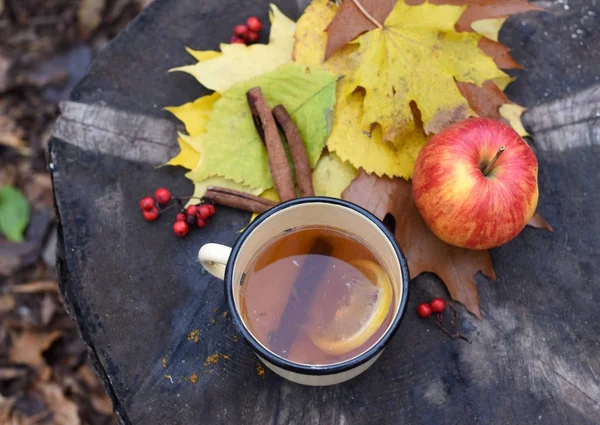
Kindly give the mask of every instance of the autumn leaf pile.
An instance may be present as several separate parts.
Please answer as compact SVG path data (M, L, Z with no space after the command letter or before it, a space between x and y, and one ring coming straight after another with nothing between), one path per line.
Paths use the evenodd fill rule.
M434 272L444 281L452 297L464 304L469 311L480 317L479 299L473 276L479 271L495 280L489 253L453 247L436 238L425 225L414 205L409 183L417 155L429 137L453 123L471 116L483 116L505 121L522 135L526 134L519 120L524 108L511 102L502 92L512 80L502 69L519 68L507 48L498 42L498 34L507 15L538 9L525 1L439 0L424 2L417 0L344 0L340 6L327 0L313 0L296 24L271 5L271 32L268 44L242 45L221 44L220 51L187 51L197 60L194 64L173 69L189 73L214 93L184 105L166 108L184 123L187 134L179 134L180 153L168 163L190 169L186 176L195 183L195 196L202 196L208 185L227 187L277 200L269 170L266 151L256 133L244 93L253 86L261 87L271 107L281 103L288 109L305 142L313 172L316 195L343 197L369 209L382 219L389 213L396 219L395 235L408 258L412 277L424 271Z

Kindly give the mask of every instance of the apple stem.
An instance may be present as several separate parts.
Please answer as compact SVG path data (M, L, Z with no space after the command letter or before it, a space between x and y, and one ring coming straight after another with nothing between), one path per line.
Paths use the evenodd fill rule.
M483 175L487 176L492 169L503 152L504 152L506 148L503 144L498 150L494 157L491 161L482 171Z

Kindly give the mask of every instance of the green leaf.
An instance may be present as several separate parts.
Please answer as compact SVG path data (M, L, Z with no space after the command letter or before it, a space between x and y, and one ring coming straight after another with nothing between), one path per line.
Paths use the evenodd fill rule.
M11 186L5 186L0 189L0 232L8 239L12 241L19 242L23 240L23 233L29 221L30 209L26 199L21 191Z
M196 168L186 175L193 181L198 182L209 177L220 176L255 189L265 190L272 187L273 183L269 169L267 152L257 133L247 102L246 93L250 88L259 86L271 107L281 104L285 106L293 119L305 143L311 166L315 166L324 148L329 131L329 116L335 102L336 76L320 68L311 68L294 64L286 64L271 72L234 85L222 94L222 98L216 102L208 123L202 156Z

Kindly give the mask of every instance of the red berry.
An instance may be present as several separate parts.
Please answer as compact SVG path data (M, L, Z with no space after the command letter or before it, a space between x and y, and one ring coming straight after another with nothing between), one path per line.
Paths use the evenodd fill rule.
M262 27L262 23L261 22L257 17L253 16L247 19L247 25L250 30L251 31L255 32L259 32L260 31Z
M197 217L196 223L198 227L205 227L207 224L208 226L208 220L206 219L201 218L199 214Z
M145 220L148 221L155 221L159 216L159 211L156 207L152 206L154 207L151 210L147 211L143 211L143 215Z
M250 31L249 31L245 38L246 40L249 44L254 43L258 41L259 36L258 32Z
M244 39L246 38L249 32L248 26L241 24L234 27L233 34L237 37Z
M245 44L245 41L243 39L236 36L232 36L230 40L230 43L233 44Z
M181 237L186 236L189 230L188 224L184 221L176 221L173 226L174 233L178 236Z
M189 205L186 210L186 214L189 216L190 215L196 215L198 212L198 206L196 205Z
M212 204L206 204L210 210L210 214L211 216L215 214L216 210L216 207Z
M209 218L211 215L211 210L208 204L202 204L198 209L198 216L199 214L200 218L205 219Z
M186 214L182 213L178 213L176 216L176 221L186 221Z
M160 204L164 204L168 202L171 198L171 194L168 189L162 188L158 188L155 193L155 197L156 201Z
M422 318L426 318L430 316L432 312L431 306L427 303L422 303L417 307L417 311L418 315Z
M151 197L147 196L140 200L140 208L144 211L150 211L155 207L154 202L154 201Z
M431 310L436 313L440 313L444 311L446 304L444 300L440 298L434 298L430 303Z

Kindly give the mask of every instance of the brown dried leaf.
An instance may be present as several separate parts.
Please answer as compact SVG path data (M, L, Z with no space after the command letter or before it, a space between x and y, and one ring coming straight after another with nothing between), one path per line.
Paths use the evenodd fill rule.
M10 367L4 367L0 368L0 381L9 380L25 376L27 373L27 369L23 367L20 368L16 367L12 367L8 366ZM1 420L0 423L2 423Z
M79 31L84 39L88 38L100 24L102 21L102 14L106 5L106 0L82 0L79 6L77 13Z
M437 238L425 224L415 206L410 183L398 178L393 179L367 174L362 170L343 194L343 198L364 207L383 220L387 213L395 218L395 236L407 258L411 275L415 277L423 272L433 272L443 280L452 298L462 303L468 310L481 319L478 291L475 285L474 275L480 271L495 281L496 277L489 252L464 249L449 245Z
M342 1L342 3L335 17L326 29L328 36L325 56L327 60L332 54L362 33L378 27L372 22L362 13L353 0ZM365 10L378 22L382 25L396 3L397 0L358 0Z
M527 225L535 228L542 229L546 230L550 232L554 232L554 230L550 224L536 211L535 215L528 221Z
M469 31L473 31L471 24L475 21L486 19L503 18L516 14L532 11L539 11L544 9L527 2L527 0L499 0L493 1L489 0L477 1L456 1L434 0L433 4L471 4L464 12L454 26L458 32Z
M469 83L461 82L455 82L464 98L465 97L468 102L470 107L481 117L487 117L499 120L502 120L499 110L500 106L508 103L512 103L506 96L503 91L498 88L492 81L486 81L482 87Z
M95 389L98 385L98 377L96 373L91 369L91 367L84 363L77 371L77 375L86 386L91 390Z
M0 314L9 312L13 310L15 306L15 301L13 296L9 294L2 294L4 295L0 295Z
M12 65L12 60L0 54L0 93L1 93L7 90L9 86L9 72Z
M0 424L12 424L11 419L12 413L16 399L14 398L6 398L0 394Z
M57 283L54 281L36 281L18 285L11 287L11 293L28 294L42 292L50 292L57 293Z
M94 409L98 412L104 415L109 416L113 414L113 407L112 402L108 396L104 393L100 393L98 394L93 394L91 397L91 402Z
M516 62L510 55L510 49L497 41L491 40L483 36L478 43L479 47L484 53L492 58L497 66L502 69L523 69L523 67Z
M40 312L41 322L44 327L48 326L52 320L57 309L56 304L51 294L46 294L42 300L40 308Z
M455 26L456 30L460 32L474 32L470 25L475 21L486 19L501 18L516 14L532 11L538 11L543 9L530 3L526 0L430 0L429 3L437 5L446 5L469 6L460 17ZM426 0L407 0L406 3L414 6L422 4Z
M30 365L30 366L37 367L45 365L45 361L42 355L52 344L55 341L62 335L62 331L56 331L49 333L41 333L29 330L24 330L18 335L12 335L12 345L10 349L9 358L11 362Z
M48 409L52 414L52 425L79 425L81 424L76 403L66 398L61 388L57 384L51 383L39 383L36 386L36 390L40 392Z

